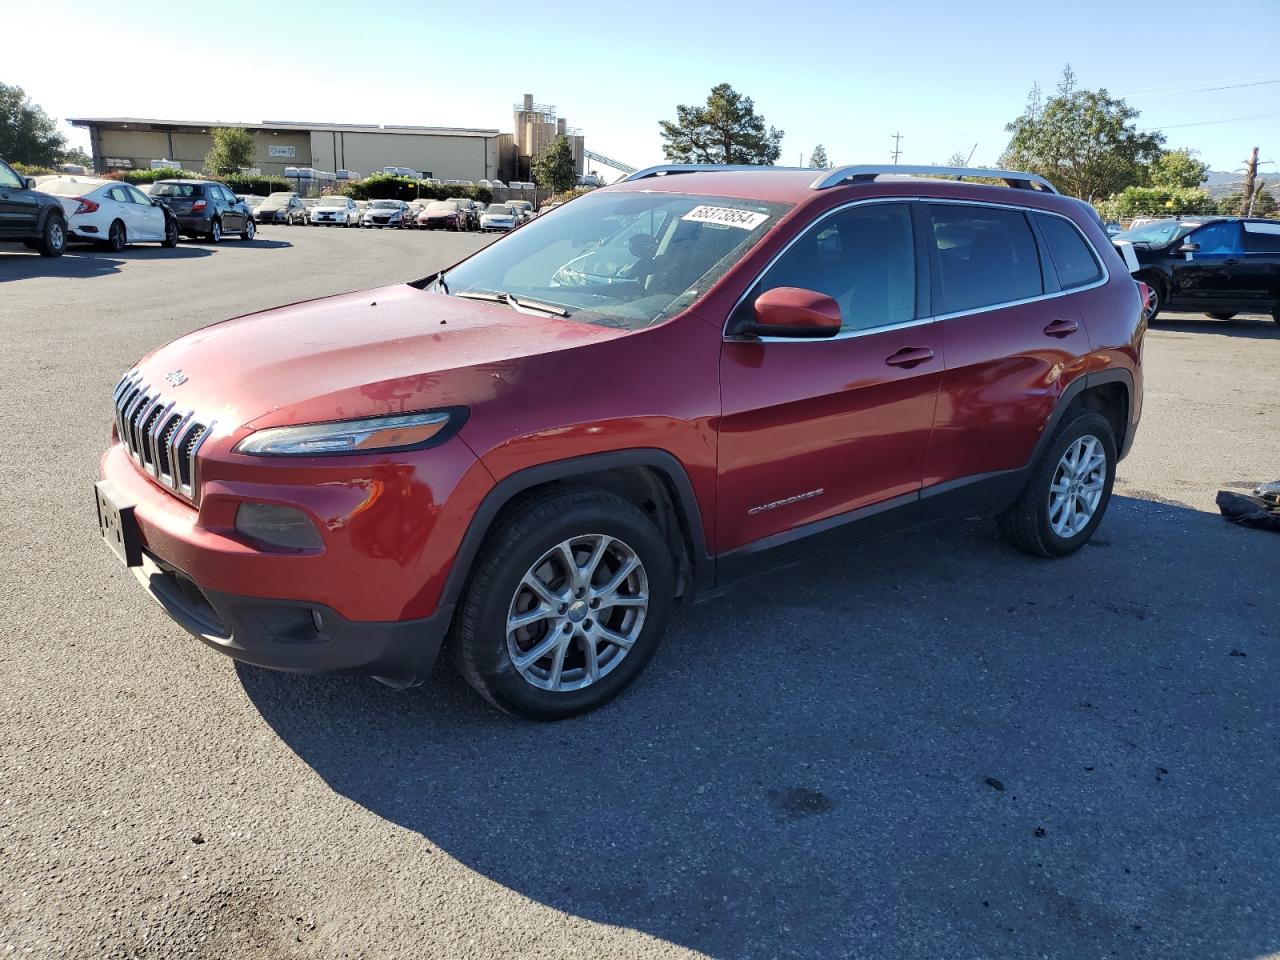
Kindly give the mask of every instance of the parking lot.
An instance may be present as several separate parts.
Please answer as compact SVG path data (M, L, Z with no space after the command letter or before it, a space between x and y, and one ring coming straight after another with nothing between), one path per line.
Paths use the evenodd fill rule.
M1147 336L1144 418L1104 522L1087 548L1062 561L1033 561L1001 542L989 520L947 524L798 565L676 615L664 646L637 686L600 712L552 726L523 723L489 709L444 665L423 689L398 693L368 680L283 675L236 664L188 637L150 600L98 539L92 492L116 379L152 346L214 321L277 304L420 277L491 241L474 234L265 227L255 241L135 248L116 255L78 247L56 261L0 247L0 491L2 640L0 644L0 956L29 958L638 957L1187 957L1250 960L1280 953L1280 718L1280 537L1224 523L1213 495L1280 478L1280 327L1262 316L1223 322L1166 313Z

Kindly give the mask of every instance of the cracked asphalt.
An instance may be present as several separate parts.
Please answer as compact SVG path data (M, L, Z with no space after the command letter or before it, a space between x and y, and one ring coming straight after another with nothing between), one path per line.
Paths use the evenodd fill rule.
M1280 328L1263 317L1224 323L1186 316L1159 321L1146 342L1146 411L1108 514L1091 546L1064 561L1033 561L1005 547L986 520L946 524L794 566L675 616L668 639L639 684L604 711L554 726L528 724L493 712L445 667L421 690L396 693L371 681L281 675L237 665L200 645L164 617L97 538L91 486L109 429L109 393L118 376L152 345L238 312L421 276L486 241L475 236L273 228L254 243L70 254L57 262L0 247L0 747L0 957L43 958L725 957L730 958L1087 957L1249 960L1280 955L1280 537L1224 523L1213 494L1280 477Z

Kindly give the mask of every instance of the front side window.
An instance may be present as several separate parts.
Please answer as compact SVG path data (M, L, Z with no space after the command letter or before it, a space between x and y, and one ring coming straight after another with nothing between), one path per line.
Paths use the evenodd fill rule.
M6 163L0 163L0 186L17 189L25 186L24 182Z
M433 289L451 294L503 294L544 304L576 320L636 330L672 316L693 304L761 239L790 207L786 204L658 192L620 191L588 194L567 205L555 218L537 219L444 273Z
M873 329L910 320L915 316L916 266L909 204L905 203L879 203L853 207L823 219L795 241L761 279L747 298L747 305L765 291L780 287L796 287L821 292L839 303L843 332Z
M1070 289L1093 283L1102 277L1101 269L1087 243L1075 226L1061 217L1036 213L1035 217L1062 289Z
M940 305L935 304L935 313L952 313L1018 301L1041 295L1044 291L1036 244L1025 215L1017 209L968 205L930 204L929 209L939 266Z
M1200 248L1197 254L1202 255L1226 255L1240 252L1238 223L1232 221L1224 221L1207 225L1194 231L1185 238L1185 242L1198 244Z

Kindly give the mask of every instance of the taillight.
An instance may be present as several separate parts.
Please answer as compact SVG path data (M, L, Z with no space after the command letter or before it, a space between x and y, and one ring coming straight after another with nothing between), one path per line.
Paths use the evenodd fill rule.
M82 214L95 213L99 208L99 203L85 199L80 199L76 210L74 211L73 216Z
M206 201L202 200L196 200L191 207L193 213L198 213L203 212L206 208Z

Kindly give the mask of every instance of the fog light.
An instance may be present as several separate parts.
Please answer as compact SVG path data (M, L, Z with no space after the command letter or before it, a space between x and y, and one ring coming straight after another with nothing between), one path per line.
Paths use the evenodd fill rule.
M234 528L242 534L270 545L293 549L319 549L323 544L320 534L305 513L292 507L259 503L241 503L237 509Z

